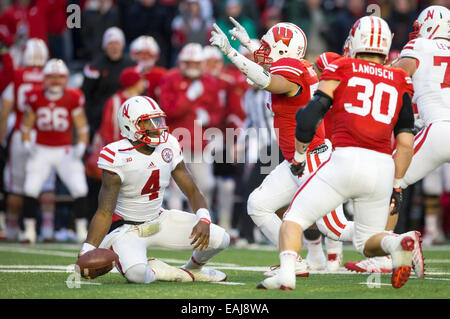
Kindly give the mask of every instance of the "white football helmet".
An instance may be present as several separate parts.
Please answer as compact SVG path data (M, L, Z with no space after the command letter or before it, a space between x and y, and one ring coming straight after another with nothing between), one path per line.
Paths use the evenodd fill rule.
M28 67L42 67L47 62L49 53L45 42L41 39L36 38L32 38L26 41L23 57L23 66Z
M417 37L421 37L429 39L433 39L438 37L448 39L450 38L450 10L443 6L434 5L427 8L422 11L414 23L414 27L415 31L410 34L410 39L413 39Z
M168 138L168 127L165 121L166 115L155 101L149 97L145 96L135 96L126 100L121 106L117 114L117 118L120 130L122 136L132 141L140 141L153 147L166 142Z
M392 33L386 21L381 18L374 16L365 16L356 21L352 27L350 33L349 49L350 53L350 57L354 58L357 53L377 53L386 56L388 56L392 41Z
M132 59L140 64L145 67L153 67L158 59L160 52L160 48L158 44L154 38L150 36L140 36L131 42L130 47L130 55Z
M261 39L261 45L259 49L254 52L254 58L257 63L261 65L269 65L278 60L287 57L291 58L302 59L305 55L307 47L307 40L305 34L299 27L291 23L283 22L277 24L270 28L267 32Z
M42 72L44 79L44 85L45 89L54 94L58 94L62 92L66 86L68 81L69 71L64 61L60 59L50 59L45 65Z
M202 45L198 43L188 43L183 47L178 56L178 58L180 69L183 75L189 78L194 79L198 78L202 75L203 69L202 71L203 66L202 66L204 59L204 53Z

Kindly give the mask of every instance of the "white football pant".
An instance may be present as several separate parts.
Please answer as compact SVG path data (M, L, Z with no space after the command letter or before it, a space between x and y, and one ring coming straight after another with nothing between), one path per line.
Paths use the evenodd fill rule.
M304 175L300 178L294 176L290 170L290 163L285 160L276 167L264 180L261 185L250 194L247 205L247 210L249 215L256 225L273 244L278 248L279 231L282 221L275 213L278 209L288 206L299 187L320 165L329 158L332 151L330 142L326 140L328 146L328 150L322 153L307 156L307 164ZM323 221L319 221L318 226L321 232L326 236L336 240L351 240L351 232L347 232L346 226L348 222L344 215L342 205L340 203L328 211L329 215L325 216ZM340 238L343 236L348 238Z
M4 170L4 185L6 192L19 195L24 195L24 186L26 175L26 165L28 158L28 154L21 139L21 133L19 130L15 130L12 134L10 143L9 158ZM41 192L53 191L55 187L56 175L53 169L44 182ZM36 133L33 129L31 132L31 138L32 144L34 144Z
M193 214L176 210L163 210L162 214L153 221L161 223L159 224L160 231L155 234L148 237L140 237L136 227L131 225L125 225L121 226L107 235L104 239L99 247L113 250L119 257L119 263L117 267L122 274L125 274L129 268L139 264L143 264L147 265L148 258L147 253L147 248L159 247L174 250L192 250L190 243L193 240L189 238L196 221L196 216ZM209 245L206 251L194 251L192 257L197 264L201 265L205 263L229 245L229 236L224 229L214 224L210 224L210 238Z
M394 163L391 155L356 147L344 147L335 149L328 161L324 164L303 183L295 195L290 206L286 212L284 220L298 223L304 231L319 219L325 216L332 210L343 203L348 199L353 199L354 207L354 226L353 243L357 251L363 253L365 243L369 238L378 233L384 232L388 216L394 176Z
M74 199L87 196L88 190L84 166L81 160L74 155L72 146L53 147L36 144L35 149L29 158L26 165L26 176L24 188L25 195L30 197L37 198L41 192L44 183L53 169L54 169Z

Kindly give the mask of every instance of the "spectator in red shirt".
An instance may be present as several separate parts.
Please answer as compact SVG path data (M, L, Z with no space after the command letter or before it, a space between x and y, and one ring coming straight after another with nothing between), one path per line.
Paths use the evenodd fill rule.
M136 70L139 71L145 80L145 94L159 103L159 95L160 91L159 84L162 77L166 74L167 70L163 67L159 66L155 66L160 56L160 49L158 44L153 37L144 35L135 39L130 45L130 57L137 63Z
M204 129L218 126L220 119L221 110L218 81L212 76L204 73L203 68L204 55L202 46L197 43L188 43L181 51L178 58L179 62L179 68L172 69L161 81L160 106L167 115L167 122L172 133L177 137L181 137L180 145L182 146L186 163L197 182L200 189L211 204L214 181L212 162L204 150L208 143L207 138L203 138ZM180 198L176 196L176 187L170 197L169 206L180 209L182 205L182 195L179 191Z

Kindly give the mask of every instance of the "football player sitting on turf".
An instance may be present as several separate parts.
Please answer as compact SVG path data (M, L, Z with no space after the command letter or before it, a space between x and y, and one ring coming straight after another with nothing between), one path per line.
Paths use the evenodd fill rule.
M143 96L136 96L125 101L119 109L117 116L121 134L125 138L107 145L99 154L98 166L103 169L102 184L99 196L99 206L91 222L87 238L80 252L81 255L97 247L112 249L119 257L118 270L130 283L150 283L156 280L177 281L226 281L226 275L219 271L202 267L210 259L229 245L229 236L224 229L211 223L204 195L198 189L184 163L180 146L176 138L169 134L165 121L165 114L153 99ZM147 249L157 246L172 249L195 249L190 259L182 268L170 266L156 259L147 259ZM163 195L172 177L188 199L195 214L174 210L166 210L162 208Z

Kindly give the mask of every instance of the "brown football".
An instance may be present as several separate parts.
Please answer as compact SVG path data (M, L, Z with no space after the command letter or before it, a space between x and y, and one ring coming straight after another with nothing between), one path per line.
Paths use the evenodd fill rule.
M93 279L99 276L101 276L107 273L118 263L119 259L118 255L114 252L110 250L103 248L97 248L86 253L79 257L76 263L77 267L76 271L79 272L82 277L88 279Z

